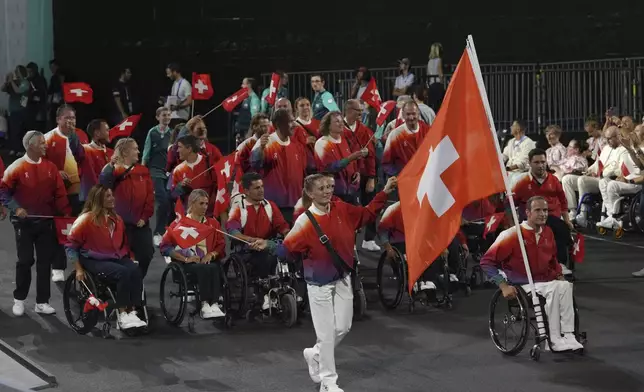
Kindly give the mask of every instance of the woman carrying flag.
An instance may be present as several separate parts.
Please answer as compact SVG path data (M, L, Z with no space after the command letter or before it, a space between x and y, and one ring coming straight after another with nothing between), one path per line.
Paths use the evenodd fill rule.
M125 228L131 249L141 269L142 276L145 277L154 253L151 230L149 226L149 221L154 212L154 188L148 168L137 163L139 154L138 146L135 140L131 138L122 138L116 143L112 160L102 171L99 179L100 183L113 191L116 201L115 210L125 223Z
M94 274L101 274L108 280L117 282L116 297L116 305L119 309L118 316L119 325L123 329L144 327L148 324L138 317L135 308L142 305L143 284L141 271L131 258L123 220L115 211L115 200L112 190L102 185L97 185L90 190L81 215L76 219L68 235L68 241L65 247L68 260L75 266L77 280L81 281L85 279L84 270L89 271Z
M161 241L160 250L163 255L183 264L186 271L192 273L197 277L199 290L199 297L202 301L201 306L201 317L205 319L224 317L221 280L219 263L225 256L225 242L220 231L221 227L217 220L205 217L209 204L209 194L203 190L197 189L191 192L188 199L186 216L172 223L168 228ZM197 238L198 242L190 244L181 235L185 228L196 230L199 234Z
M187 135L178 139L177 143L179 155L182 161L173 171L169 185L173 199L180 199L183 205L187 205L188 196L193 189L200 189L204 190L211 200L207 213L208 216L212 216L214 205L214 196L217 190L216 177L212 174L214 166L210 164L204 155L200 152L199 141L194 135Z

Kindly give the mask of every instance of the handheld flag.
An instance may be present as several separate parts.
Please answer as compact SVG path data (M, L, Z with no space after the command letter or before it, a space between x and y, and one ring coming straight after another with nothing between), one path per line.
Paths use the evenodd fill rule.
M273 106L276 100L277 96L277 90L279 89L280 83L280 75L276 73L273 73L271 78L271 82L269 88L269 93L265 98L265 99L270 106Z
M249 96L249 92L247 88L242 88L226 99L221 104L226 111L231 112L243 101Z
M190 248L196 245L205 239L213 233L215 229L213 227L206 225L185 217L183 217L174 224L170 232L177 246L178 246L182 249Z
M381 105L377 116L376 123L380 127L386 120L390 114L396 106L396 102L391 100L385 102Z
M130 137L132 133L136 128L141 117L141 113L136 115L132 115L128 117L120 123L113 127L109 132L109 136L110 140L120 137Z
M211 98L214 94L214 90L212 86L211 79L209 74L198 74L193 72L192 77L192 96L194 100L207 100Z
M67 237L76 219L75 217L54 217L54 221L56 230L56 236L59 244L64 245L67 241Z
M496 232L497 229L502 221L503 221L506 213L502 212L498 213L488 216L485 220L485 226L483 234L484 240L488 234Z
M241 192L241 178L243 174L242 170L237 161L235 152L217 161L214 169L217 176L217 192L214 204L214 216L219 216L222 212L227 211L230 205L231 196Z
M91 104L93 101L93 90L89 84L81 82L74 83L63 83L63 98L66 103L71 103L78 102L86 104Z
M462 209L471 202L505 190L503 175L500 168L498 154L487 115L469 54L465 51L452 78L440 111L431 129L415 154L402 171L398 179L399 192L405 230L409 271L409 291L425 270L447 247L460 228Z
M375 78L372 77L363 93L360 98L362 100L370 106L379 111L381 110L381 106L382 102L381 97L378 90Z
M585 251L585 237L580 233L576 233L574 241L574 245L571 251L571 259L576 263L581 263L584 261Z

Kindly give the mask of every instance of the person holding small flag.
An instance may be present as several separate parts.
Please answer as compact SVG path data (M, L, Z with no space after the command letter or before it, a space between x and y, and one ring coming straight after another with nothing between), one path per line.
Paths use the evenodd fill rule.
M154 188L148 168L137 163L139 153L138 146L135 140L131 138L123 138L116 143L112 161L104 167L99 179L100 184L112 190L116 200L114 209L123 221L130 248L141 269L143 279L147 275L147 271L154 254L151 230L149 226L149 221L154 212Z
M224 317L221 280L221 269L219 264L225 256L225 242L221 232L221 227L216 219L206 217L206 213L209 206L209 194L201 189L195 189L190 193L187 203L187 215L172 223L164 235L160 247L161 254L183 264L185 269L196 276L199 289L199 297L201 301L201 317L205 319ZM188 231L197 232L197 236L185 236L181 234Z
M262 135L267 134L270 126L270 118L265 114L259 113L251 119L250 130L253 134L238 145L236 150L237 154L237 161L244 173L251 171L250 160L251 152L256 143L261 137Z
M320 391L342 392L337 383L338 377L335 364L335 348L350 331L353 314L353 294L351 272L354 268L354 236L346 234L352 233L369 223L376 220L378 212L383 208L388 196L396 186L397 181L395 177L389 179L383 191L377 194L369 205L365 207L352 205L341 201L332 201L333 187L327 176L319 173L305 177L303 200L306 212L299 216L282 244L275 249L278 257L293 259L304 255L304 277L306 281L312 318L318 340L314 347L305 349L303 354L309 367L309 373L313 381L321 384Z
M279 86L277 86L276 99L283 98L288 98L288 92L287 88L288 84L288 75L284 71L278 70L272 75L276 75L279 79ZM260 112L266 114L270 114L270 111L273 104L269 103L267 99L271 94L271 86L264 88L261 97Z
M147 323L138 317L136 308L142 306L143 290L143 280L141 271L136 263L132 261L124 221L115 211L115 198L111 189L99 184L91 189L81 215L75 221L68 235L68 241L65 248L68 259L75 267L76 279L83 282L86 270L96 275L100 274L110 281L116 281L116 305L119 309L118 316L118 322L121 328L125 329L145 327Z
M213 168L212 164L209 165L204 155L200 153L199 142L195 136L191 135L187 135L178 139L177 143L178 147L179 156L182 162L173 170L170 183L171 194L174 199L181 199L184 206L188 205L187 201L188 197L192 190L197 189L203 189L209 196L210 204L207 213L208 216L212 216L217 185L214 175L212 174Z
M20 316L24 313L24 302L28 294L31 283L31 268L36 262L36 299L35 312L45 314L52 314L56 311L49 305L50 293L49 275L52 264L56 256L58 247L52 219L54 215L70 215L71 211L62 177L55 164L45 159L47 145L43 134L36 131L28 131L23 138L23 145L27 153L19 158L6 168L0 186L0 200L5 208L9 209L16 236L16 247L18 259L16 266L16 286L14 293L13 315ZM37 256L34 260L34 248Z
M261 111L261 106L260 99L255 92L256 82L254 78L247 77L242 80L241 88L248 90L248 96L244 99L239 107L237 117L235 123L235 133L243 138L247 134L252 118Z

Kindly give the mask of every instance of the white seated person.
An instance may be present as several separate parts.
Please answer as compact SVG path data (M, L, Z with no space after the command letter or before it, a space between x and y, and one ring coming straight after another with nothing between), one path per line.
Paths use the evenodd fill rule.
M628 153L621 155L621 162L619 163L620 173L615 179L604 177L599 182L599 187L603 201L603 208L606 212L606 216L601 222L597 222L597 226L609 229L615 229L621 226L621 222L619 222L615 216L623 211L619 211L620 205L620 199L626 195L633 195L640 191L643 178L641 174L641 169L644 165L643 161L644 157L643 150L639 143L633 143L632 139L627 136L620 137L622 145Z
M619 137L619 128L612 126L605 131L605 137L608 143L602 150L599 157L588 169L583 175L572 174L568 174L563 177L562 182L563 188L566 196L571 220L575 220L578 225L585 227L587 223L587 212L588 206L584 204L580 206L578 211L579 201L587 194L600 194L599 182L601 178L617 178L621 173L620 164L623 162L624 156L628 154L627 150L621 144Z
M574 328L573 285L564 279L561 267L556 257L557 250L552 230L546 224L548 213L548 204L542 196L533 196L526 204L527 220L520 225L530 268L537 293L545 299L545 311L548 321L550 345L553 351L579 350L584 347L575 339ZM480 264L490 280L498 285L504 297L508 299L516 298L517 289L514 285L521 285L530 298L531 289L529 285L516 226L500 233L493 245L482 258Z
M522 121L518 120L513 122L511 128L511 132L513 139L509 140L503 151L503 157L508 173L511 187L521 177L523 173L527 172L529 167L529 161L528 154L532 149L536 148L536 143L525 135L527 128L526 124Z

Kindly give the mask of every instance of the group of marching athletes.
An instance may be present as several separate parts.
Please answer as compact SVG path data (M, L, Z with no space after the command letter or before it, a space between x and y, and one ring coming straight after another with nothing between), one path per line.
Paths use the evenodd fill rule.
M158 126L149 131L140 165L138 144L131 138L118 139L113 152L108 149L107 123L97 119L88 128L92 143L81 145L75 132L74 109L62 105L58 112L58 127L45 135L30 130L23 139L26 154L7 167L0 185L1 203L9 209L16 234L18 257L13 313L22 316L31 280L31 266L37 262L36 312L50 314L56 312L49 304L49 272L53 266L52 280L61 282L66 261L73 263L77 280L83 280L86 270L116 282L120 328L139 328L147 323L136 312L142 301L143 282L157 245L163 255L184 264L197 278L201 299L201 315L205 318L223 317L220 271L214 264L226 258L225 234L245 242L254 255L248 261L254 272L264 277L274 269L276 257L302 260L312 319L317 337L316 345L303 351L313 381L321 383L320 391L342 391L338 386L333 350L352 327L353 295L350 276L354 266L355 231L370 226L362 248L377 251L375 222L388 199L395 199L396 177L412 156L431 126L420 120L418 104L412 99L400 99L398 112L379 138L358 119L362 111L359 101L349 100L343 114L333 110L316 119L312 115L311 104L305 97L296 100L297 118L287 98L278 99L270 123L263 113L252 117L248 138L237 147L236 164L244 170L240 196L229 198L230 208L216 215L215 204L223 190L230 193L232 184L218 184L213 165L223 157L217 148L208 142L205 122L198 116L171 131L169 109L157 109ZM405 237L398 202L386 210L379 226L387 253ZM197 244L182 249L172 230L178 225L193 222L213 227L212 233ZM537 220L531 228L538 234L533 245L541 250L534 262L557 271L556 255L542 251L542 241L550 241L551 232ZM64 248L57 243L51 216L78 216L69 230ZM510 269L519 267L489 252L484 263ZM389 177L380 192L375 191L378 165ZM175 221L171 204L179 199L185 208L185 215ZM534 208L543 211L543 202L527 201L528 217ZM430 276L419 282L422 290L431 290ZM157 225L153 231L149 225L157 203ZM455 238L448 254L457 257ZM385 144L378 160L377 144ZM271 307L266 296L262 308ZM284 236L282 243L273 240L279 235Z

